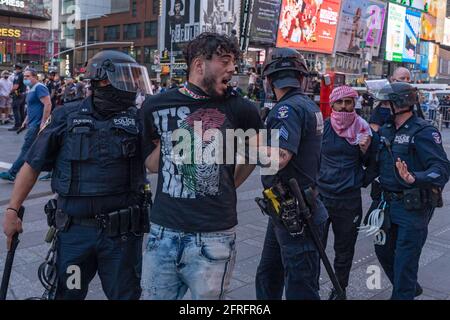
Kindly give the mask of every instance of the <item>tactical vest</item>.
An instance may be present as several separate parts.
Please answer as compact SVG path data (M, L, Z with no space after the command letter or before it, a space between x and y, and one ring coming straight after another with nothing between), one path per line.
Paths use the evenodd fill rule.
M53 191L63 196L98 196L134 192L138 192L145 179L145 170L141 158L137 109L133 107L106 120L99 120L93 117L91 99L84 99L77 112L69 113L66 118L67 124L63 144L56 161L52 179L52 187Z
M377 156L381 162L380 173L380 181L384 187L391 191L397 191L405 189L405 184L398 181L399 177L394 174L395 162L398 157L407 163L409 172L422 171L426 169L424 164L420 162L416 152L414 141L414 137L421 131L428 127L433 127L422 119L416 117L416 121L408 123L408 128L404 127L396 132L395 127L391 122L380 129L380 149Z

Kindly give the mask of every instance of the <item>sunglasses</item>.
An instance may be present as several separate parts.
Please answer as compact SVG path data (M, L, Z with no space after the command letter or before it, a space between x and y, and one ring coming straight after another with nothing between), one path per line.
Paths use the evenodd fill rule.
M340 99L335 101L334 104L336 104L340 105L345 104L347 106L352 106L354 102L354 100L349 98L350 99Z

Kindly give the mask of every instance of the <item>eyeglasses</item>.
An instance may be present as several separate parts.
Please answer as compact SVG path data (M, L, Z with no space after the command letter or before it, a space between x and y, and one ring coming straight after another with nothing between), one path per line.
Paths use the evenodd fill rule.
M352 99L340 99L338 100L337 100L333 103L336 104L340 105L345 104L347 106L352 106L354 104L354 100Z

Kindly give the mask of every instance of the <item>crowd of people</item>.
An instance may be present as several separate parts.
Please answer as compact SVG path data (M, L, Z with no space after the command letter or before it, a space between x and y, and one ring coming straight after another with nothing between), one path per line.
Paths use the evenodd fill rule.
M332 114L325 120L318 105L304 94L302 85L309 71L304 57L294 49L275 48L261 72L267 81L266 94L276 98L264 121L256 104L242 96L236 82L231 83L240 51L235 42L225 35L202 33L185 47L184 53L188 68L188 82L181 86L173 80L167 91L157 83L149 83L146 69L125 53L112 50L101 51L87 62L85 77L90 86L52 75L40 83L35 69L17 70L13 80L15 129L29 127L20 154L10 170L0 174L0 178L16 182L5 213L3 226L9 248L14 234L23 230L18 212L41 172L52 172L52 190L57 196L52 225L56 230L56 284L50 289L49 299L84 299L96 271L108 299L170 299L183 299L188 289L193 299L223 299L229 287L236 259L237 191L257 166L268 168L265 159L275 160L274 169L261 175L263 197L257 202L269 219L260 262L256 273L255 286L257 299L319 299L320 259L324 260L322 246L326 241L331 225L334 235L334 269L336 281L329 299L345 299L359 225L378 227L375 254L393 286L391 299L413 299L423 292L417 278L420 257L434 209L442 206L442 190L450 177L450 166L439 131L417 115L418 94L409 83L408 69L398 69L375 97L360 97L352 87L339 86L330 95ZM219 139L229 132L252 132L246 143L258 148L259 157L252 162L250 152L244 156L246 163L234 164L239 154L232 139ZM372 206L363 224L361 189L372 185ZM159 175L150 216L147 171ZM68 268L74 265L81 267L81 286L68 287ZM374 103L374 109L368 122L356 113L358 103ZM371 217L381 213L390 224L373 226ZM22 121L17 107L24 101L28 105L26 116ZM251 68L249 91L254 92L258 80ZM267 133L266 141L257 135ZM143 233L149 235L144 246ZM203 157L196 159L197 150Z

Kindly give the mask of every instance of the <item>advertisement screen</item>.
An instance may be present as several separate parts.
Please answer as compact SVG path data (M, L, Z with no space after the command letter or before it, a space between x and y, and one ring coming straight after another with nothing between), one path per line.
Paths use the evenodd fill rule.
M450 18L445 18L444 35L443 40L443 44L447 46L450 46Z
M355 1L353 0L344 0L342 5L341 20L337 37L336 47L336 51L360 54L363 47L371 48L372 52L372 56L378 56L383 30L384 22L386 14L386 5L381 2L370 0Z
M406 0L408 1L402 0L391 0L389 1L395 3L399 4L413 8L423 11L425 10L426 6L426 2L428 2L431 0Z
M12 16L26 16L39 18L46 19L51 19L52 0L0 0L0 11Z
M405 33L403 51L403 62L416 63L416 56L419 39L419 36L421 24L421 14L420 12L407 9L405 19Z
M180 56L182 53L182 48L184 44L193 39L200 33L199 17L200 11L200 0L169 0L165 2L165 15L164 42L165 49L172 52L174 57Z
M341 0L301 0L297 1L287 0L282 0L282 4L277 35L277 47L288 47L305 51L310 51L331 54L333 51L336 34L337 24L339 16Z
M436 39L435 38L436 42L442 43L445 31L444 29L445 25L446 11L447 8L446 1L439 1L436 5L437 12L436 19L436 31L435 35Z
M422 15L421 24L421 39L424 40L431 41L435 41L436 39L436 18L430 15L430 14L425 13Z
M388 24L386 38L386 60L393 61L401 62L403 58L403 47L404 43L405 27L406 7L405 7L391 3L389 4L388 19Z
M443 4L445 5L446 0L424 0L424 7L425 5L424 11L435 17L437 17L439 13L439 11Z
M250 32L250 43L257 43L266 44L272 46L276 43L276 36L281 5L280 0L255 0L253 7L253 15Z
M239 35L240 11L240 0L201 0L201 8L202 8L200 17L201 19L202 32L212 32L230 35L233 28Z
M429 45L429 53L428 57L429 61L429 76L433 78L437 76L439 67L439 45L430 42Z
M420 70L423 71L428 71L429 63L428 57L429 53L429 43L425 41L422 41L420 45L420 57L421 55L420 64Z

